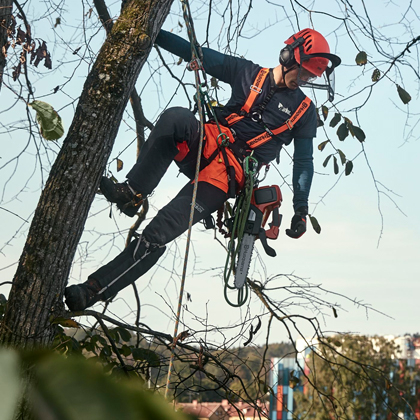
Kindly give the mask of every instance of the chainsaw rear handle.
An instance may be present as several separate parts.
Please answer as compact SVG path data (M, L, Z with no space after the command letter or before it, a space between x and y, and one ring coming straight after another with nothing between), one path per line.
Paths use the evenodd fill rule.
M251 204L258 208L263 215L261 226L264 227L271 213L272 213L272 220L269 224L270 228L264 231L266 238L273 239L277 239L279 232L279 228L281 223L282 215L279 214L279 210L282 200L282 195L279 186L273 185L254 189Z
M272 212L272 221L273 222L269 223L270 229L269 229L265 231L266 235L267 238L272 239L277 239L279 234L279 228L281 224L282 219L282 215L280 214L279 213L279 207L275 207Z

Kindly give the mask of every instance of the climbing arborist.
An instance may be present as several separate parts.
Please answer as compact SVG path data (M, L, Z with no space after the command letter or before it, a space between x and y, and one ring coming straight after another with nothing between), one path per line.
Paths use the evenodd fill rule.
M340 58L331 53L326 39L317 31L305 28L288 38L280 53L280 64L274 68L266 69L245 59L223 54L208 48L202 48L202 65L206 73L230 85L232 89L231 97L225 106L216 109L216 117L223 132L223 146L217 125L210 122L205 125L205 135L194 216L194 223L206 218L222 206L225 201L239 191L244 184L243 159L252 152L261 166L279 158L280 149L294 140L293 169L293 205L295 213L292 219L290 229L285 230L289 237L298 238L305 233L308 210L308 199L313 173L313 139L316 135L317 121L315 106L299 87L308 86L327 90L330 101L334 96L333 71L340 63ZM67 287L65 293L66 303L70 310L82 310L101 300L107 300L148 271L158 260L165 250L165 245L187 230L188 226L195 168L200 137L200 123L189 109L174 107L163 112L142 149L137 162L127 175L126 183L116 183L104 176L101 181L100 188L105 197L125 214L132 217L138 212L143 200L153 192L172 161L176 162L179 168L190 180L170 203L160 210L138 238L134 239L125 250L113 260L89 276L85 283ZM156 40L157 45L189 62L191 58L191 46L189 42L169 32L161 30Z

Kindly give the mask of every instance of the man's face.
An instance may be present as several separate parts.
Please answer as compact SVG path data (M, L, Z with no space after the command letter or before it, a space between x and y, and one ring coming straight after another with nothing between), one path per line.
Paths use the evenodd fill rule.
M302 67L295 65L287 72L284 78L285 83L288 88L294 90L303 85L307 82L316 79L316 75L313 74L307 70Z

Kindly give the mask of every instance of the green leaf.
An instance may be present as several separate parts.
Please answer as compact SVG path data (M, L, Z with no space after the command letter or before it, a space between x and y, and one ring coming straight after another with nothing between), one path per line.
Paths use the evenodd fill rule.
M71 337L71 346L73 351L80 352L81 348L81 346L79 342L80 341L78 341L73 337Z
M104 364L103 369L105 374L111 372L117 365L118 367L117 363L113 362L108 363Z
M93 335L91 339L92 344L96 345L97 342L99 341L99 342L102 346L106 346L108 344L105 338L99 335Z
M347 161L345 168L345 174L346 176L350 175L351 171L352 173L353 166L353 162L349 160L350 161Z
M332 155L333 156L332 154L331 154L324 160L323 165L325 167L326 167Z
M367 56L366 52L362 51L360 51L357 55L355 60L357 65L361 66L367 64Z
M325 147L330 141L331 140L327 140L323 142L318 145L318 149L321 151L323 151Z
M349 131L353 138L355 136L353 127L354 128L353 124L351 120L347 118L344 118L346 124Z
M40 126L40 131L42 136L47 140L57 140L63 136L64 130L61 118L51 105L45 102L36 100L29 104L36 112L36 117L37 121Z
M20 370L18 354L13 350L4 348L0 350L0 370L1 374L0 389L0 400L1 412L0 417L3 419L12 419L16 417L13 414L15 411L22 394L21 385L22 387L22 381L20 375Z
M330 127L334 127L338 124L341 119L341 114L337 113L335 113L335 114L331 121L330 122Z
M404 90L401 86L397 85L397 90L401 100L405 104L409 103L411 101L411 97L409 93Z
M322 114L325 122L326 118L327 120L329 110L328 109L324 104L322 107Z
M111 348L108 346L104 346L101 351L101 356L103 356L110 357L112 354Z
M121 354L126 357L130 355L131 355L132 352L130 347L124 344L120 349L119 348Z
M316 113L317 123L317 128L320 127L324 126L324 122L322 120L319 115L319 111L318 108Z
M346 161L346 157L344 153L339 149L337 149L337 151L339 154L342 165L344 165Z
M89 352L93 352L95 350L95 346L90 342L86 342L85 344L84 342L83 348L87 351Z
M110 338L116 342L114 343L119 343L120 337L118 333L118 332L117 328L112 329L108 330L109 337L112 337Z
M122 340L126 342L130 341L132 337L131 333L127 330L121 327L117 327L115 330L119 333Z
M316 233L320 234L321 232L321 228L320 224L319 224L317 219L313 216L309 215L309 218L312 226Z
M344 141L344 139L348 136L349 132L349 131L348 127L346 123L342 123L338 128L337 131L337 135L340 141Z
M377 82L380 78L381 77L381 73L379 69L375 69L372 74L372 77L371 78L373 82Z
M37 398L36 402L42 402L42 405L34 403L34 417L43 419L47 417L46 413L51 414L48 418L74 420L91 420L95 419L108 420L120 419L125 420L137 420L141 419L154 420L185 420L189 418L180 411L175 412L170 405L160 396L147 391L140 381L123 377L106 374L96 358L96 363L89 362L80 357L72 357L66 358L52 355L47 359L35 365L33 370L34 380L31 385ZM13 413L5 410L11 403L15 409L17 401L10 394L10 402L2 404L0 417L6 419L13 418ZM5 377L4 383L5 387L12 386ZM115 364L106 365L114 369ZM1 365L1 372L6 373ZM2 395L9 397L9 392ZM20 383L18 375L16 383ZM18 391L18 396L23 393Z
M339 169L337 159L335 155L334 158L334 173L337 174L339 173Z
M160 359L158 355L154 352L152 350L141 348L133 348L132 351L133 358L136 360L149 362L148 363L150 367L159 367L160 365Z
M354 135L360 142L364 142L364 141L366 137L365 133L363 131L360 127L354 126L353 127L353 131Z

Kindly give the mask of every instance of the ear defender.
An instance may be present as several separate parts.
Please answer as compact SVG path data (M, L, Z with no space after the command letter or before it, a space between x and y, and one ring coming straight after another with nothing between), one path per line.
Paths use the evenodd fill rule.
M303 37L299 37L292 43L288 45L281 49L279 57L279 61L281 65L282 65L286 68L289 68L296 64L296 61L294 53L294 49L304 44L305 41Z

